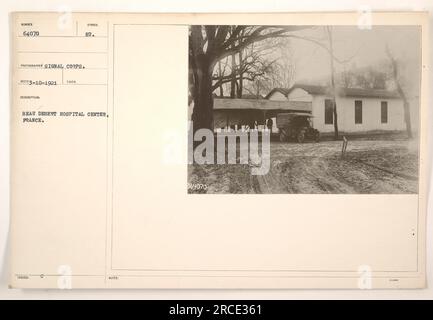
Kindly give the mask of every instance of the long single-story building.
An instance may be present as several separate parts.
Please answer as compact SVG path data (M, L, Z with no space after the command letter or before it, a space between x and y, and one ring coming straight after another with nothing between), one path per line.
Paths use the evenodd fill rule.
M279 101L264 99L246 99L214 98L213 117L214 115L214 128L216 129L230 127L235 127L240 128L243 126L247 126L250 128L259 127L264 125L267 119L274 119L278 113L297 112L311 114L312 109L312 105L310 101L290 101L287 99ZM275 120L274 123L273 121L275 129Z
M397 92L393 91L370 89L338 88L336 91L337 95L336 101L339 130L345 132L360 132L380 130L405 130L405 126L403 102ZM329 88L324 86L304 85L298 84L289 89L283 88L275 88L265 97L270 101L306 102L311 103L313 126L321 132L334 132L334 125L333 108L331 99L332 95Z

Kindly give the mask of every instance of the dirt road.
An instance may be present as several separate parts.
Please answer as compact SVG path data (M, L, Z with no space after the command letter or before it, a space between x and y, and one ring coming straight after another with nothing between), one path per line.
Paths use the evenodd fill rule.
M267 175L259 176L250 176L250 166L244 165L208 165L197 168L190 168L190 182L207 183L207 193L272 193L277 194L292 193L315 194L321 193L348 194L360 193L362 194L417 193L418 187L418 149L415 141L399 140L354 140L349 142L345 158L341 157L342 141L325 141L317 143L312 142L303 144L271 142L271 167Z

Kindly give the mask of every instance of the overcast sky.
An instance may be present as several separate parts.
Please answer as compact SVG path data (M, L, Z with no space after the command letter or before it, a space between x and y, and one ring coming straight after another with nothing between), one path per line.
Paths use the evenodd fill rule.
M411 65L419 65L420 59L420 28L412 26L378 26L374 27L370 30L362 30L352 26L333 26L334 54L341 60L345 60L351 58L346 64L346 68L353 66L360 67L373 65L387 58L385 52L385 45L388 43L392 53L398 59L409 61ZM291 44L296 69L295 80L298 83L306 80L313 81L318 78L324 78L329 76L330 72L330 67L329 56L326 51L315 44L304 40L292 39ZM296 32L297 35L313 38L325 43L327 39L324 27L319 26L312 29L308 29ZM341 72L343 65L336 63L335 68ZM418 74L418 69L413 71Z

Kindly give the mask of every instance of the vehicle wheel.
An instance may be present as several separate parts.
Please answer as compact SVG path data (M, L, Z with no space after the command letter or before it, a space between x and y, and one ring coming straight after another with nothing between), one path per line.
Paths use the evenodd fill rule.
M298 143L303 143L305 139L305 135L303 131L302 131L298 133L297 138Z
M320 140L320 134L321 133L317 132L315 134L315 142L319 142Z
M280 130L280 134L279 136L280 142L284 142L287 141L287 134L285 130L283 129Z

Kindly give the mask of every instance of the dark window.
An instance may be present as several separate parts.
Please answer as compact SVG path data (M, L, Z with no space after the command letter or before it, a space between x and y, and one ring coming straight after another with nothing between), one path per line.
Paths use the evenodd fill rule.
M382 101L381 104L381 123L387 123L388 121L388 105L387 101Z
M333 104L331 99L325 99L325 124L333 124Z
M362 101L360 100L355 100L355 124L362 124Z

